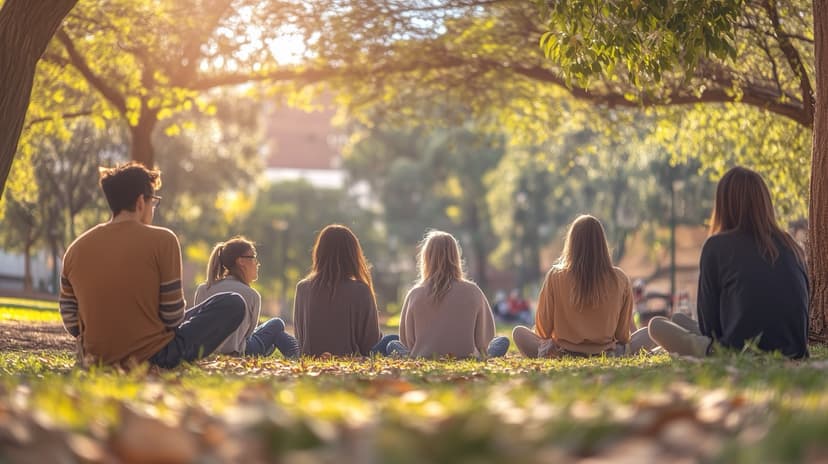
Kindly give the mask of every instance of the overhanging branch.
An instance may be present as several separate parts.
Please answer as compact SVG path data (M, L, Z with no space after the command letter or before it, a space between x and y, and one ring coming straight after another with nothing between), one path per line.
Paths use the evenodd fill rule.
M799 53L788 36L783 32L775 0L765 0L764 6L769 16L778 40L780 48L787 60L795 76L799 79L800 83L801 96L803 104L803 111L808 120L813 121L814 115L814 95L812 86L806 69Z
M500 67L532 79L553 84L567 89L572 96L579 99L591 101L613 107L646 107L703 103L742 103L767 110L793 120L802 125L811 127L813 123L813 115L804 111L801 101L794 100L790 101L775 88L753 85L740 85L741 96L729 90L734 86L734 81L730 79L718 80L718 87L710 87L697 94L677 90L662 98L644 97L632 101L618 92L599 92L573 85L568 85L555 71L539 66L502 65L494 62L488 62L493 67Z
M127 114L126 98L118 91L109 85L99 76L93 71L84 58L75 47L73 41L63 29L59 29L56 34L57 37L64 47L69 57L69 61L84 77L90 84L94 87L122 114Z

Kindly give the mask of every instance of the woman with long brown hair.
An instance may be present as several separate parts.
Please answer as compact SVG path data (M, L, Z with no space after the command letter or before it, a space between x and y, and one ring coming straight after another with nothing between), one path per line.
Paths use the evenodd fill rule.
M508 351L509 341L507 337L495 337L495 327L493 315L487 299L478 286L465 278L462 263L460 246L455 238L446 232L429 231L421 243L418 258L419 280L408 293L403 303L400 321L400 341L392 341L388 346L388 352L417 357L432 357L451 356L459 358L475 357L479 358L503 356Z
M636 333L635 340L631 343L632 312L633 300L630 280L621 269L613 266L603 227L595 217L582 214L571 224L565 242L563 251L558 261L546 275L539 297L534 330L518 325L513 331L513 338L518 349L527 357L558 357L563 355L584 356L603 355L620 355L630 351L637 352L648 341L645 328Z
M215 245L208 261L206 281L197 287L194 298L196 305L220 293L237 293L244 299L246 308L244 319L237 329L216 349L217 353L254 356L269 356L277 349L287 358L298 357L299 349L296 339L285 331L285 322L279 318L272 318L266 322L257 326L261 310L261 295L250 285L258 279L259 263L254 243L242 237L238 236Z
M790 358L808 357L807 341L809 293L804 252L794 239L777 224L769 190L759 174L743 167L734 167L723 176L718 185L710 225L710 234L701 251L698 296L698 324L686 317L675 316L673 321L661 317L650 320L649 336L667 350L687 355L703 356L709 353L714 341L725 347L740 350L748 343L753 343L762 351L778 351Z
M345 225L327 225L318 235L312 253L312 267L308 275L297 284L294 303L294 316L295 332L303 355L318 356L327 353L334 355L369 355L372 351L385 352L385 345L397 336L381 338L377 309L370 269L357 237Z

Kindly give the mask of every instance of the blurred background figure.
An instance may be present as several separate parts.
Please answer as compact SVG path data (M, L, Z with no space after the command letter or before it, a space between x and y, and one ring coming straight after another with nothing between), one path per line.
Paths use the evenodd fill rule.
M522 297L520 290L516 288L511 291L509 297L506 301L506 308L507 310L503 317L503 320L509 322L515 322L523 324L529 324L533 323L533 316L527 300Z

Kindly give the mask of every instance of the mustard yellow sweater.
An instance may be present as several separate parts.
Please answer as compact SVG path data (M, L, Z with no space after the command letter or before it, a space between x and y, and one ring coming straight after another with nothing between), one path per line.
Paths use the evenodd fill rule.
M632 312L633 304L630 280L621 269L615 267L612 281L607 283L597 302L590 307L579 307L574 304L574 279L567 269L552 268L547 275L539 295L535 332L543 339L551 339L559 346L567 350L588 354L596 354L615 347L616 343L629 343L632 324Z

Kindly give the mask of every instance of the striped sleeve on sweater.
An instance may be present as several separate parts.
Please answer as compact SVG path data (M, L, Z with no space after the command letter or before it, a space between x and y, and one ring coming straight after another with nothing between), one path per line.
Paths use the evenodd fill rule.
M59 308L62 321L67 331L74 337L78 337L80 333L80 329L78 315L78 303L69 279L65 276L61 274L61 287L59 301Z
M177 327L183 321L186 303L182 283L182 260L179 242L174 234L170 233L165 242L158 260L161 280L159 291L159 316L164 325L171 328Z
M184 317L184 310L186 303L183 296L182 284L180 278L172 281L163 282L160 287L160 297L159 314L162 321L167 327L175 327L179 325Z

